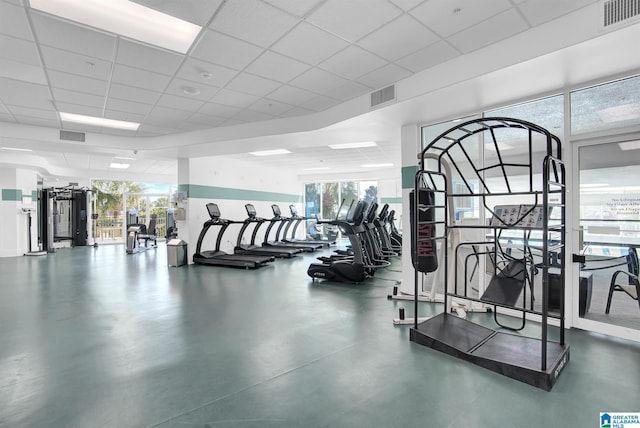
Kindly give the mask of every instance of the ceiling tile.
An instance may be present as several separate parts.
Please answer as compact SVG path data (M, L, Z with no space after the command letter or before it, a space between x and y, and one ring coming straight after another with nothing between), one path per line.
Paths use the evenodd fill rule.
M111 74L112 64L111 62L83 55L76 54L51 47L41 46L41 51L46 68L55 70L84 76L101 80L108 80Z
M517 11L512 9L485 21L469 29L456 34L448 38L449 42L455 47L465 53L467 53L480 48L507 38L528 29L528 25Z
M281 83L247 73L241 73L233 79L226 87L226 88L253 95L259 96L261 97L271 92L280 86L281 86Z
M249 42L259 46L268 47L292 28L299 20L259 0L235 0L225 3L213 20L210 27L218 31Z
M301 105L304 108L316 111L316 112L323 111L327 109L336 106L342 102L328 97L323 96L319 96L307 102L306 102Z
M328 0L310 15L306 20L311 23L325 30L341 37L351 42L355 42L393 19L403 12L395 7L386 0L352 0L348 1L340 0Z
M208 115L226 118L230 118L237 114L240 110L240 108L208 102L199 109L198 113Z
M259 97L226 89L221 89L215 96L210 99L210 102L221 104L229 106L236 107L245 108L257 101Z
M377 30L358 42L358 45L390 61L392 61L405 56L439 40L439 37L408 15L404 15Z
M144 123L154 125L171 128L178 128L178 123L185 120L192 114L187 111L164 107L160 106L156 106L148 116Z
M238 120L245 122L251 122L269 120L274 119L274 116L263 113L245 109L232 118Z
M374 89L385 87L391 84L396 83L412 75L413 73L405 69L394 64L389 64L385 66L359 78L358 81Z
M54 70L49 70L48 73L49 80L53 88L57 88L77 91L91 94L104 96L107 92L107 81L94 79L82 76L72 74L59 72Z
M138 114L129 112L107 109L105 112L104 116L111 119L127 121L137 123L142 123L146 117L146 114Z
M251 73L274 80L282 82L287 82L310 68L310 66L295 60L273 52L267 51L254 61L246 70Z
M32 41L33 37L28 20L27 19L24 8L4 2L0 2L0 33L11 36Z
M165 92L180 97L184 97L196 100L206 101L213 96L219 91L219 87L210 86L187 80L178 79L174 78ZM198 90L199 94L189 94L185 93L185 88L193 88Z
M350 100L359 96L370 92L371 88L364 85L360 83L350 81L342 85L337 88L327 92L324 94L330 97L344 101Z
M167 107L183 110L191 112L196 111L204 104L204 101L195 99L182 97L173 95L165 94L160 99L157 105Z
M300 18L304 17L307 13L319 4L323 0L265 0L266 2L271 4L276 7L289 13Z
M109 97L118 99L138 102L152 105L156 103L161 94L158 92L120 84L112 83L109 90Z
M309 70L290 82L290 85L303 89L306 89L313 92L323 93L336 88L346 83L347 80L334 74L325 71L317 68L314 68Z
M69 103L61 102L57 102L56 104L58 111L91 116L100 117L103 115L103 108L99 107L89 106ZM75 127L80 126L79 124L63 123L65 129L72 129ZM95 127L90 128L94 129Z
M53 95L56 102L68 103L82 105L97 107L103 107L105 98L103 97L105 96L89 94L80 92L72 91L66 89L56 88L52 88Z
M313 65L316 65L330 56L348 46L349 43L323 30L305 22L302 22L271 47L270 49L274 51ZM313 45L313 49L308 48Z
M308 109L307 109L300 107L295 107L283 114L282 117L293 117L302 116L315 113L315 111Z
M214 87L222 87L228 83L239 71L235 70L192 58L188 58L175 76L179 78Z
M354 79L362 75L369 73L374 70L381 67L388 62L354 45L352 45L323 62L318 66L333 73L347 78Z
M153 106L151 105L132 101L110 98L106 104L106 109L114 110L122 112L131 113L142 115L148 114L151 110Z
M252 105L250 107L251 110L267 114L273 116L279 116L286 112L294 107L288 104L282 103L278 101L272 100L266 98L262 98Z
M406 11L412 9L418 5L424 2L424 0L389 0L392 2L397 6L401 8Z
M509 9L511 5L508 0L484 0L480 2L476 0L459 0L454 4L449 0L429 0L411 11L410 13L428 27L442 37L447 37L472 26L505 10Z
M117 63L162 74L170 75L174 75L183 60L184 56L176 53L127 40L121 39L118 46L118 51L116 59Z
M32 83L46 85L47 81L46 76L41 66L35 66L9 60L0 59L0 77L4 77L9 79Z
M114 68L112 82L137 87L154 91L163 91L168 84L171 78L165 75L155 73L148 71L126 66L117 63Z
M188 118L187 122L207 125L212 128L212 127L216 127L222 124L227 118L212 115L208 115L199 113L194 113Z
M58 120L58 115L56 111L52 109L50 110L44 110L30 107L12 106L7 106L11 113L17 117L19 116L24 117L31 117L35 118L44 119L57 122Z
M106 60L112 60L115 50L116 37L105 33L55 18L33 11L31 15L35 32L40 44L76 53Z
M30 107L48 110L53 108L51 101L51 97L47 86L14 80L0 77L0 101L6 105L10 105Z
M396 61L396 63L416 73L441 63L443 63L460 55L460 53L448 43L444 41L440 41L433 44L416 52Z
M534 26L550 21L587 5L597 2L597 0L565 0L561 1L547 0L527 0L518 5L518 9L522 12L529 23Z
M269 94L269 98L288 104L294 105L298 105L315 98L317 94L301 89L287 85L284 85Z
M39 126L51 128L57 128L60 126L60 122L56 120L51 120L42 118L38 118L30 116L22 116L16 115L15 117L17 123L25 124L26 125Z
M206 25L208 21L220 5L223 0L182 0L178 1L172 0L131 0L138 3L161 12L201 26Z
M0 58L34 66L41 66L41 64L36 44L33 42L0 34Z
M237 70L242 70L263 51L256 46L214 31L206 30L205 34L191 54L192 57L216 64L228 67Z

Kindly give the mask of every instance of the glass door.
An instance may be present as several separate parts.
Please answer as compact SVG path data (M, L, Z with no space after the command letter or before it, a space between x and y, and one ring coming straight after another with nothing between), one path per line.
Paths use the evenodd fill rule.
M577 238L578 261L579 281L573 281L574 323L577 327L636 340L640 330L640 305L637 299L638 269L637 255L640 250L640 141L615 139L604 142L579 143L574 146L574 159L577 163L574 191L578 201L574 205L574 219L578 219Z

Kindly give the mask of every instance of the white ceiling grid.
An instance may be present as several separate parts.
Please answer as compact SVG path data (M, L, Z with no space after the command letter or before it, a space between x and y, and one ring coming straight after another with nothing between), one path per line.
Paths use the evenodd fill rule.
M321 111L408 77L425 69L506 38L590 4L598 0L456 0L180 0L133 0L139 3L203 26L194 46L184 55L154 47L45 14L30 8L27 1L0 0L0 121L67 129L143 137L304 115ZM139 131L119 131L60 122L55 111L60 111L140 122ZM400 161L397 142L388 146L380 142L382 149L357 151L374 162L390 158Z

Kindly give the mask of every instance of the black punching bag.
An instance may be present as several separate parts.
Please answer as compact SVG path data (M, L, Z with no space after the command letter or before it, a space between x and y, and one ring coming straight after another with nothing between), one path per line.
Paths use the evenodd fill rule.
M435 271L438 267L438 263L436 251L435 226L433 222L435 218L435 199L434 190L427 188L420 188L418 191L418 221L415 220L415 190L410 191L410 214L411 232L412 264L417 271L426 273ZM416 225L418 230L416 243Z

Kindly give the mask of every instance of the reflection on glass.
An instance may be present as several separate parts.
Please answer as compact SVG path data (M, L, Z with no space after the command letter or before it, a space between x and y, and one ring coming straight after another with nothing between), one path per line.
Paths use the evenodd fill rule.
M633 253L640 244L640 150L621 150L621 144L613 143L581 147L579 151L580 171L580 221L582 254L587 258L581 269L581 279L578 291L580 315L589 319L636 329L640 329L640 308L638 301L623 292L613 291L608 314L606 309L614 275L621 286L634 285L635 278L627 273L637 271L637 265L633 263Z

